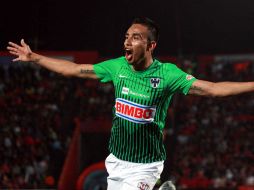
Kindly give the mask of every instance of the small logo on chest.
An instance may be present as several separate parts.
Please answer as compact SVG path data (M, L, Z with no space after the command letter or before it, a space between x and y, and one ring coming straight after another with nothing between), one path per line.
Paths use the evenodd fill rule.
M153 88L157 88L159 86L160 82L160 78L151 78L150 81L150 83Z
M122 90L122 94L124 94L128 95L129 93L129 88L123 87Z

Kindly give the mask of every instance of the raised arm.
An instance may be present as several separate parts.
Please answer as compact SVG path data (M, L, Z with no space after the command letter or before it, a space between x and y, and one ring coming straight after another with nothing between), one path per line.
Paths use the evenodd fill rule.
M22 38L20 46L18 44L11 42L9 42L9 46L7 48L10 53L15 56L18 56L13 61L33 62L52 71L56 72L65 76L72 76L85 78L89 78L96 79L97 77L94 72L93 65L89 64L77 64L73 62L61 59L59 59L48 57L32 52L32 51L29 46L25 43L23 39Z
M217 97L222 97L240 94L243 93L254 91L254 82L215 82L217 83L206 81L200 80L196 80L192 85L190 89L188 94L204 96Z

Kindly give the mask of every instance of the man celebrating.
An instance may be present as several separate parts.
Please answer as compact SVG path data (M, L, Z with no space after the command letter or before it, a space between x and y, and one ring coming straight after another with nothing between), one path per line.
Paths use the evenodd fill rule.
M132 23L125 35L124 48L126 56L102 62L94 65L84 64L78 64L65 60L50 58L32 52L28 45L22 39L20 45L10 42L7 48L11 54L18 57L12 61L29 61L65 76L73 76L85 78L98 79L102 82L112 82L115 89L115 103L111 134L109 146L110 155L106 158L106 167L109 174L108 179L108 190L129 190L152 189L159 178L163 168L163 163L166 158L165 148L163 144L162 135L168 108L172 97L175 93L179 93L215 97L220 97L249 92L254 90L254 82L220 82L216 83L199 80L177 68L174 64L166 63L162 63L152 57L157 44L159 33L158 28L154 22L146 18L136 18Z

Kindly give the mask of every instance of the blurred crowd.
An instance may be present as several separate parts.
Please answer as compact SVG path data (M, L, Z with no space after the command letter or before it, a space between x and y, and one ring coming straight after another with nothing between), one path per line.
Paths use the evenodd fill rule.
M240 186L254 186L254 146L253 142L254 136L254 128L253 130L254 118L253 110L254 102L254 97L253 93L249 93L242 95L222 98L186 97L177 97L177 102L175 108L175 120L177 140L175 143L173 167L171 175L177 185L178 189L184 189L188 188L195 189L220 188L231 189L235 189ZM183 64L184 70L187 67L192 74L198 78L213 81L254 81L254 64L250 61L227 61L223 60L205 66L205 72L201 73L197 72L198 68L191 67L196 64ZM182 63L189 63L188 61Z
M110 131L111 112L113 104L114 92L111 84L99 84L99 81L64 77L31 64L16 63L18 64L0 64L0 188L56 188L58 180L71 139L72 132L76 126L80 126L83 131ZM173 105L175 125L170 137L175 134L176 141L167 147L175 146L173 154L171 178L176 184L179 189L194 188L235 188L241 185L254 185L254 131L253 127L254 117L253 113L254 99L253 92L233 97L221 98L207 98L177 95ZM198 68L199 64L185 59L180 66L189 73L200 79L216 81L245 81L254 80L254 67L251 61L238 62L220 61L206 65L201 72Z
M46 72L32 67L28 65L20 65L20 63L15 65L1 65L0 70L0 147L0 180L1 178L0 188L28 188L51 187L55 186L55 179L57 176L53 171L58 168L57 163L63 163L61 155L65 155L66 148L70 139L62 134L60 130L61 124L61 106L65 98L66 92L62 89L65 85L61 80L57 80Z
M82 127L91 120L100 122L104 116L110 120L111 109L112 105L108 105L108 98L112 98L112 85L100 85L95 81L70 78L66 78L31 64L18 63L16 64L0 64L0 165L0 189L7 188L13 189L38 188L56 188L71 138L72 133L76 125L80 124Z

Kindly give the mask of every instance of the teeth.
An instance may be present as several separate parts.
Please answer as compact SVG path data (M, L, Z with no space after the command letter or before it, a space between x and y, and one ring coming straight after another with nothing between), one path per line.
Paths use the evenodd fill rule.
M126 54L125 55L127 60L131 60L132 58L132 51L133 50L129 49L126 48L125 50Z
M126 52L127 54L131 54L132 53L130 49L126 49Z

